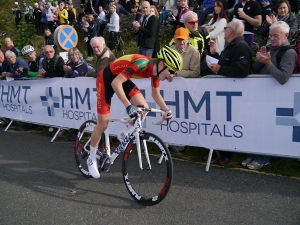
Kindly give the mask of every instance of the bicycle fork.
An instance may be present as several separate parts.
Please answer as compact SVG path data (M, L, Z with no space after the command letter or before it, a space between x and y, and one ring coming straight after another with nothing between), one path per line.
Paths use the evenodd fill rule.
M140 135L137 135L136 138L136 144L138 155L139 164L140 168L142 171L146 169L149 170L151 169L151 166L149 156L148 150L146 142L146 140L142 139L142 147L141 144L140 139ZM143 150L144 150L144 154L148 165L145 169L143 166L142 157L141 151L141 146Z

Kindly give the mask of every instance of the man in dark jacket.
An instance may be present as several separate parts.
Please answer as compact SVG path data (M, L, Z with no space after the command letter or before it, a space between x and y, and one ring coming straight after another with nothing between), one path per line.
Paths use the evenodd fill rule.
M36 30L36 34L38 35L42 34L43 30L42 28L43 28L41 20L42 16L42 13L38 3L34 3L35 9L34 7L33 16Z
M44 55L47 57L42 60L42 66L43 68L39 70L39 74L38 77L64 77L65 71L64 72L63 67L65 64L63 59L61 56L55 55L55 51L53 47L50 45L46 45L43 49Z
M213 41L210 42L210 52L212 57L220 59L218 63L214 63L209 66L211 70L214 74L219 74L228 77L237 77L241 78L243 77L247 77L250 71L252 53L248 45L244 40L243 36L244 30L244 26L242 21L234 19L224 27L225 31L224 38L228 43L227 45L221 54L221 56L216 52L217 44Z
M54 41L54 37L53 34L52 34L50 29L45 29L44 34L45 32L45 45L51 45L55 50L56 52L57 47Z
M211 71L212 72L208 74L217 74L222 75L228 77L233 77L240 78L247 77L250 71L252 53L248 45L244 40L243 36L244 30L244 25L242 21L234 19L224 27L225 31L224 38L228 43L220 56L217 52L217 43L213 41L210 42L210 52L213 57L219 59L218 63L208 64ZM221 158L218 160L218 164L223 166L229 163L232 153L223 151L221 154Z
M138 53L149 57L152 57L155 42L156 36L156 32L158 32L157 28L158 24L158 20L154 14L150 14L150 4L147 0L142 3L142 8L143 14L139 22L136 21L132 23L135 30L138 35L138 43L139 49Z

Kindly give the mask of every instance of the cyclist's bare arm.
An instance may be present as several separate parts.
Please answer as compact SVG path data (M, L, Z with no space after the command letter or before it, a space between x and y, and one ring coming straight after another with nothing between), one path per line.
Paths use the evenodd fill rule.
M130 102L127 98L123 89L122 84L128 80L121 74L119 74L112 82L111 84L113 89L120 100L120 101L124 104L125 108L132 104Z
M154 100L160 107L163 111L165 111L169 110L165 102L160 93L160 89L158 88L152 87L152 96ZM164 119L170 119L171 117L172 116L163 115Z

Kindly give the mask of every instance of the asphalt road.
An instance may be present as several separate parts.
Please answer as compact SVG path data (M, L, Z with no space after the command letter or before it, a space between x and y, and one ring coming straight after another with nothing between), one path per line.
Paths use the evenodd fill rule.
M174 179L172 187L168 195L160 204L150 207L141 206L131 198L124 185L121 175L121 156L116 161L109 173L102 174L100 179L86 179L79 172L76 166L73 151L73 143L60 140L50 143L51 137L42 135L10 130L6 132L0 127L0 225L15 224L126 224L243 224L300 225L300 180L224 168L211 167L209 174L204 172L204 165L174 160Z

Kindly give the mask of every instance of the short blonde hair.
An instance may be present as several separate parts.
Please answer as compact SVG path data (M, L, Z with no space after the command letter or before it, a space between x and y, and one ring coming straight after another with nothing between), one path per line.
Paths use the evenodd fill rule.
M82 55L78 48L74 47L70 49L69 48L68 55L68 59L70 60L71 55L77 54L81 57L79 58L82 58Z

